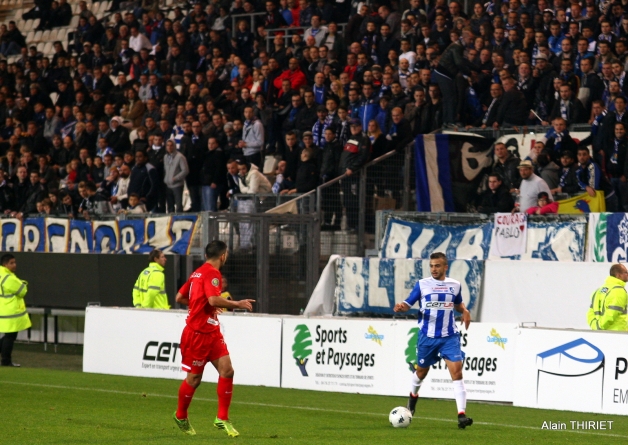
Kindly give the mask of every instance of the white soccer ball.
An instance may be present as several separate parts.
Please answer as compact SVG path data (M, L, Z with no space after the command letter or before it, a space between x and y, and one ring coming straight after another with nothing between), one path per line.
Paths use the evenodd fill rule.
M409 426L412 420L412 415L410 411L405 407L400 406L395 408L390 412L389 417L389 421L392 426L396 428L405 428Z

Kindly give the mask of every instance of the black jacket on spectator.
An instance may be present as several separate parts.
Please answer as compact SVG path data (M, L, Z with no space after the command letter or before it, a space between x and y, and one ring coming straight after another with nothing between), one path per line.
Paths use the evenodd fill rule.
M308 131L312 131L312 128L318 119L316 111L317 108L316 103L310 107L304 106L297 114L295 119L296 127L301 133Z
M297 144L291 149L286 144L282 159L286 161L286 168L284 173L284 177L294 182L296 179L296 174L300 161L301 149Z
M525 96L518 90L514 89L514 90L506 92L502 95L501 102L496 115L496 120L500 126L505 124L518 125L524 125L526 122L530 111L525 107L526 101Z
M479 199L477 210L481 213L494 213L501 212L506 213L511 212L514 207L514 200L507 187L503 184L495 191L489 189L482 193Z
M107 135L107 141L109 145L114 151L115 154L121 154L129 150L131 146L130 144L129 133L128 129L120 125L115 131L110 131Z
M559 172L559 184L561 187L562 193L575 194L581 191L580 187L578 183L578 179L576 175L577 166L575 164L567 168L563 167Z
M337 138L332 142L326 144L322 151L322 159L320 171L320 175L324 182L331 180L338 176L340 160L343 150L343 146Z
M45 190L43 186L39 184L35 185L36 186L30 185L29 187L27 196L25 201L23 205L19 210L24 214L28 214L35 213L37 210L36 203L45 197Z
M201 134L195 142L193 142L193 134L183 136L180 146L180 151L186 158L190 171L186 179L187 186L198 186L202 185L201 179L201 174L207 150L207 139Z
M499 173L502 178L504 186L509 190L514 189L518 189L521 183L521 179L518 168L520 160L509 153L509 156L503 164L497 160L493 167L493 172Z
M391 121L391 126L389 132L390 139L388 141L388 150L386 151L396 150L400 152L405 152L405 147L412 139L412 132L410 122L404 118L397 124Z
M295 186L297 193L306 193L316 188L319 180L319 170L316 164L316 161L312 159L305 162L301 162L297 170Z
M366 163L371 149L370 139L364 134L360 134L356 135L350 134L341 154L340 163L340 173L343 175L348 168L355 173Z
M3 181L0 185L0 212L4 213L5 211L9 210L14 211L17 209L15 199L15 195L13 189L9 185L7 181Z
M33 136L27 136L22 142L22 144L28 146L31 151L34 155L38 155L47 154L48 148L48 143L44 138L41 131L39 131Z
M128 194L137 193L140 198L146 205L147 210L151 210L156 206L160 187L162 180L159 176L157 169L149 163L141 165L135 165L131 172L128 190Z
M222 149L219 148L214 150L208 150L205 155L205 158L202 167L202 186L209 186L213 184L220 186L226 184L227 175L226 162L227 160Z
M587 122L588 116L584 107L579 99L572 99L568 102L567 109L567 125ZM548 120L550 122L554 119L561 116L561 110L560 108L561 100L556 100L553 107Z

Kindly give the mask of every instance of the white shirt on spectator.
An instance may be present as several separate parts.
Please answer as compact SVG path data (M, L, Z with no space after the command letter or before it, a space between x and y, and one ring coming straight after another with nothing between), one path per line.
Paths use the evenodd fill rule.
M320 47L325 39L328 33L328 28L325 26L320 26L316 31L311 27L305 30L303 38L303 41L306 41L309 36L313 36L316 42L316 46Z
M141 49L152 50L152 45L146 35L140 33L135 37L130 35L129 42L129 47L135 51L139 53Z
M546 192L549 197L549 201L553 202L552 194L549 187L545 181L534 173L527 179L522 180L520 187L520 212L524 212L529 208L537 206L538 196L539 192Z
M411 73L414 69L414 66L416 62L416 53L412 51L408 51L408 52L403 53L399 56L399 60L404 59L408 60L409 66L409 70Z

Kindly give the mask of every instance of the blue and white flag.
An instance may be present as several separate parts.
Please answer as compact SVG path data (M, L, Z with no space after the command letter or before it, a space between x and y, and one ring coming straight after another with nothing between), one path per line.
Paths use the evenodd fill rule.
M466 134L429 134L427 135L418 135L415 140L415 157L417 210L425 212L465 212L468 204L475 201L479 184L485 173L489 172L493 162L492 139Z

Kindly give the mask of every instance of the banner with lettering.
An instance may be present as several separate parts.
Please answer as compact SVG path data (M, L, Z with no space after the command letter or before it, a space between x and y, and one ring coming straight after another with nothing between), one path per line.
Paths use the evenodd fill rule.
M0 219L0 251L31 252L78 253L116 253L120 254L147 253L154 249L159 249L167 253L186 255L189 251L198 219L197 215L176 215L143 219L123 220L91 221L57 218L27 218L22 221L14 218Z
M520 255L524 254L526 250L527 228L527 215L524 213L496 213L494 219L494 227L490 253L493 256L505 257L515 255Z

